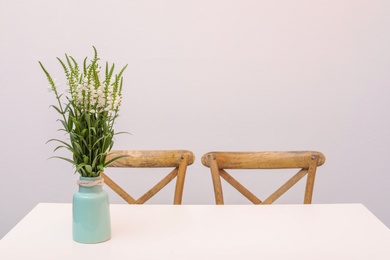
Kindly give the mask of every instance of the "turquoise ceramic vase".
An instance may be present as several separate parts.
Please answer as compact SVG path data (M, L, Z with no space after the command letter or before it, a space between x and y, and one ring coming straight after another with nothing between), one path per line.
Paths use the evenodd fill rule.
M80 177L79 186L79 191L74 194L73 199L73 240L80 243L98 243L106 241L111 238L111 229L110 214L108 194L102 189L102 177L91 178L85 177ZM96 186L95 183L99 183Z

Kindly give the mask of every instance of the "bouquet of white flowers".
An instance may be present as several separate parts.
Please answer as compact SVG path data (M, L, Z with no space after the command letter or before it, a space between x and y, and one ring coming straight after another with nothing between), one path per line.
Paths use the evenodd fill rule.
M49 90L53 92L57 100L57 105L51 106L62 116L59 120L62 124L61 130L65 131L69 136L69 142L56 139L52 139L47 142L54 141L61 143L55 150L65 148L72 152L74 158L70 159L63 157L55 156L53 157L63 159L73 164L80 175L84 177L98 177L107 165L120 157L118 157L106 163L106 158L107 154L111 149L114 143L113 138L115 134L113 128L115 120L118 116L119 108L121 104L123 79L122 75L127 65L122 68L118 74L114 75L115 64L110 65L106 62L103 77L99 64L99 60L96 48L94 47L94 58L88 63L87 56L84 60L82 70L74 58L65 54L66 61L57 58L63 68L66 77L67 93L59 93L59 86L42 64L38 62L46 75L49 82Z

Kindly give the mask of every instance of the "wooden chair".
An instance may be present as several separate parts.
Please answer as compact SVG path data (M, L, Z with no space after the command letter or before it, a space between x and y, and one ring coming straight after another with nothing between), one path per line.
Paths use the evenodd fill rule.
M113 158L120 156L124 156L109 164L108 167L144 168L173 168L173 170L165 177L138 199L135 199L125 191L104 173L101 174L105 183L126 201L130 204L142 204L147 201L162 189L176 177L176 185L174 195L174 204L181 204L185 177L187 166L193 164L195 157L191 151L183 150L112 150L107 156L106 161L108 162Z
M325 157L322 153L313 151L283 151L281 152L210 152L203 155L201 160L203 165L210 168L211 172L214 189L216 204L223 205L224 201L220 176L254 204L271 204L276 200L294 185L303 177L307 175L306 187L305 191L304 200L304 204L311 204L315 176L317 167L325 163ZM278 189L263 201L262 201L224 170L227 169L293 169L295 168L300 169L297 173Z

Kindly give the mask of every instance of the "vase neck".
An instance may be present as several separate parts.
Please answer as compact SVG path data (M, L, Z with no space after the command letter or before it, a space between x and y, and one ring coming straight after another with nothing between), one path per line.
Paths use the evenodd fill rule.
M102 191L102 185L85 186L81 184L79 184L79 192L86 193L90 193ZM80 176L80 181L87 182L93 182L97 180L99 180L101 179L100 175L99 177L84 177Z

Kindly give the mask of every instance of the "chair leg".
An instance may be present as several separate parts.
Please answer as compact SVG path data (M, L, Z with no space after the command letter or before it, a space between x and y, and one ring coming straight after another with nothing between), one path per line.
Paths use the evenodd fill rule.
M314 155L313 155L310 162L306 184L305 195L304 200L304 204L311 204L315 178L317 166L318 164L318 156Z
M185 178L186 171L188 163L189 157L188 155L184 155L180 164L179 164L177 177L175 190L174 199L174 204L176 205L180 205L182 202L183 191Z
M214 189L216 204L219 205L224 205L224 200L223 198L222 187L219 173L219 169L214 155L209 155L208 158L210 165L210 167L212 178Z

